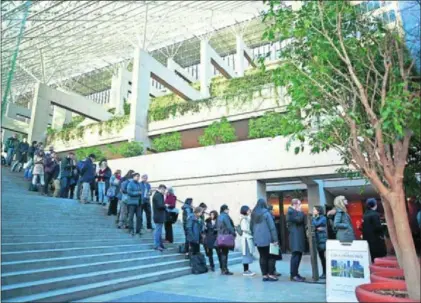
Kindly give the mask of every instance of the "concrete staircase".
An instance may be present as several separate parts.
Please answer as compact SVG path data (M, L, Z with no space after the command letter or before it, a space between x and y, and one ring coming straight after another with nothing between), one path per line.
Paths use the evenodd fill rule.
M167 250L162 253L153 250L152 233L146 233L140 237L131 237L126 231L117 229L114 222L115 217L106 217L104 207L92 204L82 205L74 200L50 198L28 191L28 184L22 177L22 173L11 173L7 168L2 170L2 271L1 282L2 302L69 302L140 285L190 274L189 261L177 252L177 246L185 241L180 224L174 225L174 235L176 243L167 246ZM241 253L230 253L230 264L241 263Z

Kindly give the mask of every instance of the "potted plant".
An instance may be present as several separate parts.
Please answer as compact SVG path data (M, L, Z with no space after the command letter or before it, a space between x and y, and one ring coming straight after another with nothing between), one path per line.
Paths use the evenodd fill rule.
M404 271L401 269L395 268L397 269L390 269L387 271L379 271L371 274L370 277L372 283L381 282L387 282L399 280L404 281Z
M404 299L389 290L404 291L411 300L421 301L420 285L421 281L419 259L416 252L406 209L405 181L414 151L419 151L421 136L419 125L421 117L421 88L418 80L419 72L414 68L415 58L411 57L398 26L393 29L388 27L379 20L367 15L362 7L348 1L304 1L300 9L291 9L279 1L271 0L263 21L268 23L264 36L267 40L287 42L282 50L282 63L273 71L273 79L276 85L285 87L290 98L286 113L280 118L286 126L283 135L290 137L287 148L292 148L297 154L310 147L310 153L319 153L334 148L343 159L347 167L341 171L353 176L364 176L381 197L390 238L393 245L399 266L403 269L406 283L399 281L385 285L373 284L377 290L382 287L390 293L390 300ZM361 287L359 293L369 291L367 286ZM416 175L412 169L408 175ZM381 302L387 302L386 298L380 298ZM420 171L417 164L415 172Z
M356 288L356 295L359 302L377 302L381 303L398 302L407 302L414 303L420 301L408 298L407 297L407 288L406 283L402 281L396 280L397 281L382 282L378 283L362 284Z

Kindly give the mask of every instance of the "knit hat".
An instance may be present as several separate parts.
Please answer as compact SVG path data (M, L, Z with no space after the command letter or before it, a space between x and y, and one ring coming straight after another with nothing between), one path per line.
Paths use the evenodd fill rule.
M368 200L367 198L366 205L367 207L371 209L372 208L376 206L377 204L377 202L375 198L369 198Z

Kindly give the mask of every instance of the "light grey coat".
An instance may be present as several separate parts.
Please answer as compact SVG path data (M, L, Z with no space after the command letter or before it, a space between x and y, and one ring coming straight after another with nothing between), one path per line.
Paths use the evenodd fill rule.
M248 216L241 215L240 224L241 229L243 233L241 237L242 252L243 256L247 254L246 249L246 245L248 245L250 255L254 253L255 246L252 233L250 227L250 217Z

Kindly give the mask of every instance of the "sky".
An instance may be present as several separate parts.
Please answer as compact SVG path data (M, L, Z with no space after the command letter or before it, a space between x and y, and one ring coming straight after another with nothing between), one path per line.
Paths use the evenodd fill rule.
M420 72L420 23L421 8L420 1L400 1L399 7L401 14L403 25L405 32L405 36L408 47L410 50L412 55L416 60L416 66L419 74Z

